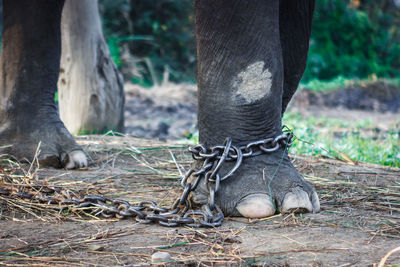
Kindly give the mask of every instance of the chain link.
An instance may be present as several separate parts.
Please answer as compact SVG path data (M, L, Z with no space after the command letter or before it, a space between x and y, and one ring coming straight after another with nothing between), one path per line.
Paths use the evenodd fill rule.
M11 189L5 188L0 188L0 195L9 197L14 196L36 202L56 205L54 209L60 211L71 208L82 209L96 216L102 216L106 218L134 218L137 222L146 224L151 223L157 223L163 226L172 227L184 225L191 227L217 227L221 225L224 219L224 215L221 209L215 202L215 196L222 185L223 181L233 176L234 172L239 168L244 158L251 157L266 153L271 153L283 147L287 147L291 146L292 142L293 133L284 133L274 138L269 138L257 141L251 142L244 146L237 147L232 145L232 139L227 137L223 144L208 148L204 145L200 144L188 148L194 160L202 162L200 168L193 166L188 170L182 179L181 183L183 190L181 196L176 199L170 208L161 207L154 201L142 201L136 205L130 204L128 201L120 199L113 199L99 195L87 195L81 198L67 198L63 199L50 196L56 193L66 196L72 195L68 192L63 192L63 188L49 186L42 184L33 185L29 186L32 192L26 192L26 187L21 191L16 192ZM208 197L208 203L200 210L191 210L189 199L191 192L196 190L203 178L209 194ZM226 173L222 175L219 172L225 162L235 162L232 168ZM190 182L189 177L193 177ZM75 196L79 194L74 193Z

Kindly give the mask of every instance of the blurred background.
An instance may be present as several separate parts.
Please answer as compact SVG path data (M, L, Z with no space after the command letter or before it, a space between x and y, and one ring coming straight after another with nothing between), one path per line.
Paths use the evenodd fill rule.
M291 153L337 158L352 163L363 161L400 167L400 0L317 0L307 66L299 89L284 119L284 123L295 132L298 140L291 149ZM192 142L197 142L196 113L197 108L196 91L196 49L194 35L194 21L192 0L99 0L104 34L114 60L124 77L127 98L125 116L126 133L152 138L185 140Z
M285 124L294 131L297 139L290 151L292 153L334 158L354 164L359 161L400 167L400 0L317 0L307 65L300 87L283 119ZM112 57L125 81L124 88L126 96L125 119L125 133L148 138L172 139L190 143L197 142L196 49L194 29L193 0L98 0L104 35Z
M397 6L395 0L318 0L316 6L307 68L304 74L303 83L309 83L316 79L320 81L352 79L395 78L400 76L400 6ZM192 0L100 0L100 9L103 21L103 30L115 62L123 71L125 80L145 86L151 86L160 82L163 78L164 72L168 72L170 81L179 83L184 82L195 82L196 54L195 45Z

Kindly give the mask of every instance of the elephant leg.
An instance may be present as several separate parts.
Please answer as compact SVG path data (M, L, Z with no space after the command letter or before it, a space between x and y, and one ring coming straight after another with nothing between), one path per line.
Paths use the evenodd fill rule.
M307 0L303 1L293 0L281 0L279 10L279 28L284 70L283 94L282 103L282 114L283 114L296 90L304 72L306 65L312 22L312 18L315 5L315 0Z
M32 160L40 143L40 153L38 158L42 165L70 168L79 167L87 165L87 159L81 148L76 142L60 120L54 98L58 80L61 49L61 34L60 30L61 14L64 2L63 0L45 0L41 1L21 0L3 0L3 27L2 50L0 61L0 145L3 153L5 152L20 160Z
M279 32L279 1L271 0L239 1L223 0L195 0L195 17L198 59L199 127L199 141L207 146L221 145L226 137L231 137L234 146L242 146L254 141L277 136L282 134L281 122L284 70ZM216 202L226 215L250 217L264 217L273 215L277 210L284 211L299 209L314 213L319 210L318 197L313 187L301 177L291 163L285 148L281 147L278 151L245 158L240 167L231 178L222 181L216 196ZM207 191L204 180L194 193L193 202L202 203L207 202ZM234 164L227 161L221 170L222 174Z

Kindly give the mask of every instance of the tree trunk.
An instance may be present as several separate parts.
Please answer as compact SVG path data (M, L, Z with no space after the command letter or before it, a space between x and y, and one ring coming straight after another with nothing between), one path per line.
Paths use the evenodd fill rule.
M58 94L60 113L60 117L70 132L74 134L81 133L99 133L109 130L123 131L123 111L124 103L123 80L110 56L109 50L102 33L97 1L91 0L80 0L78 1L66 1L62 17L62 51L60 75L58 82Z

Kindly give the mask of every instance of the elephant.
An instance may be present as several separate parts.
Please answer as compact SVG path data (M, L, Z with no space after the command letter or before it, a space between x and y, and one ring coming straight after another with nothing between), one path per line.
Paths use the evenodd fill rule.
M221 145L228 136L233 144L239 147L254 141L282 135L282 116L298 86L306 65L315 0L218 0L195 0L194 5L198 63L197 77L199 110L198 115L199 141L206 146ZM60 24L64 0L33 1L29 0L4 0L4 23L2 57L3 94L0 115L0 145L8 145L8 152L18 158L32 159L40 140L42 153L38 156L42 164L52 165L61 163L67 169L87 166L87 159L82 149L75 141L58 116L54 98L58 78L61 51ZM318 196L313 186L300 175L292 164L285 147L280 146L278 150L245 158L233 177L224 182L214 199L226 215L256 218L271 216L278 211L285 212L297 209L306 212L318 212L320 208ZM194 200L202 203L207 190L202 186L195 194ZM12 39L17 41L7 42Z

